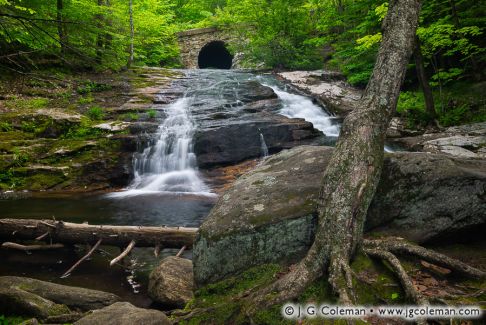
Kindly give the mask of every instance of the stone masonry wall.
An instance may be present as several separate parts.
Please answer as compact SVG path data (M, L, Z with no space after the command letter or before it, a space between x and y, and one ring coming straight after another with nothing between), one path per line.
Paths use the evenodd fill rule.
M178 44L179 42L181 60L184 68L193 69L198 68L198 55L203 46L214 41L222 41L226 43L231 43L235 38L225 32L213 27L208 27L210 28L194 29L178 33Z

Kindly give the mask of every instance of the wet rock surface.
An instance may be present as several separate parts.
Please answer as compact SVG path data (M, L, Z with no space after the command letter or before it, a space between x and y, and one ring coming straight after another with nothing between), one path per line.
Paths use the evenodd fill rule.
M168 306L183 308L188 301L193 298L193 268L191 260L174 256L169 256L162 260L158 266L151 272L149 281L148 292L149 296L156 302Z
M292 261L304 254L312 242L316 221L316 202L322 176L333 149L328 147L300 146L267 158L264 163L240 178L220 198L200 228L200 234L194 246L194 271L195 281L198 285L214 281L252 266L271 262ZM417 242L424 242L440 236L446 233L450 234L486 223L486 203L483 196L486 191L486 160L458 158L438 154L401 152L386 155L382 177L368 214L366 227L368 231L378 231L384 234L398 235Z
M90 314L73 323L76 325L92 325L96 324L113 325L130 325L134 324L147 325L170 325L172 323L163 312L152 309L146 309L138 308L127 302L118 302L101 309L95 310Z

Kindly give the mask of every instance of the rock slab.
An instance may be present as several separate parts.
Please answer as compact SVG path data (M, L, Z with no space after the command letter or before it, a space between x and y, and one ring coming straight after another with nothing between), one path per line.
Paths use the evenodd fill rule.
M220 198L202 225L194 246L194 274L196 285L213 282L256 265L273 262L292 261L301 257L312 243L316 222L316 204L323 173L334 150L330 147L300 146L267 158L259 167L241 177ZM378 230L382 233L401 236L414 241L423 242L443 235L486 224L486 160L459 158L436 154L403 152L386 154L382 176L377 192L369 210L366 225L367 230Z
M117 302L107 307L97 310L75 322L74 325L131 325L135 324L140 325L171 325L172 323L163 312L157 310L138 308L127 302Z

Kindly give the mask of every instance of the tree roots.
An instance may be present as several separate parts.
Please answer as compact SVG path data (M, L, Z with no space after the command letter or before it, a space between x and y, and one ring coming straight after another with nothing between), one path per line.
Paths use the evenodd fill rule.
M361 248L363 252L372 257L381 259L389 265L398 278L408 299L418 305L425 305L429 304L428 300L418 291L396 255L402 255L411 256L448 269L463 276L479 279L486 277L486 272L482 271L450 257L411 243L399 238L386 238L382 239L364 239ZM317 275L305 268L305 262L301 261L285 275L269 286L249 293L242 297L244 305L243 310L250 319L255 312L263 308L295 299L304 291L306 287L323 274L323 270ZM331 256L328 266L328 280L333 290L339 297L339 303L346 305L351 305L357 301L353 291L353 280L354 274L350 266L349 261L341 256L335 257ZM418 324L426 324L425 320L419 320Z

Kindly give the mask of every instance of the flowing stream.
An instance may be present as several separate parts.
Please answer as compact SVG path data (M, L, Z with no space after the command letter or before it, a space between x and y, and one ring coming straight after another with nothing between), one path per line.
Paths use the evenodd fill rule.
M184 77L174 83L172 91L179 93L180 97L174 103L158 108L165 114L152 140L145 143L133 156L133 178L129 186L122 191L108 194L89 194L85 195L64 193L31 193L16 199L0 199L0 217L37 218L55 218L59 220L78 222L88 222L92 224L157 225L198 227L214 204L216 195L211 192L211 180L198 170L197 159L194 149L194 136L200 128L208 129L240 123L241 117L249 115L245 110L245 99L248 103L248 81L257 82L271 87L279 97L282 105L276 113L291 118L302 118L313 123L315 128L323 132L327 137L336 138L339 133L339 124L319 106L314 104L311 99L288 91L283 84L270 75L259 76L245 72L214 70L183 70ZM141 307L151 302L137 293L146 290L148 273L164 256L176 254L174 250L164 250L158 260L154 258L151 249L135 248L126 270L118 268L108 268L109 256L119 253L116 249L106 248L105 257L97 253L89 263L84 263L67 279L58 279L60 275L84 253L81 249L76 255L67 249L55 253L37 252L34 260L22 252L9 253L0 250L0 257L4 262L0 269L0 275L23 275L70 285L78 285L113 292ZM266 157L269 152L263 133L259 130L261 156ZM191 251L186 251L185 256L191 258Z
M200 195L212 195L208 187L201 178L197 170L197 164L196 157L193 151L192 139L196 126L189 111L189 103L191 98L183 97L167 107L166 112L167 116L159 127L155 142L147 147L140 153L136 153L133 158L134 180L127 191L109 194L113 197L122 198L128 196L155 193L187 194Z

